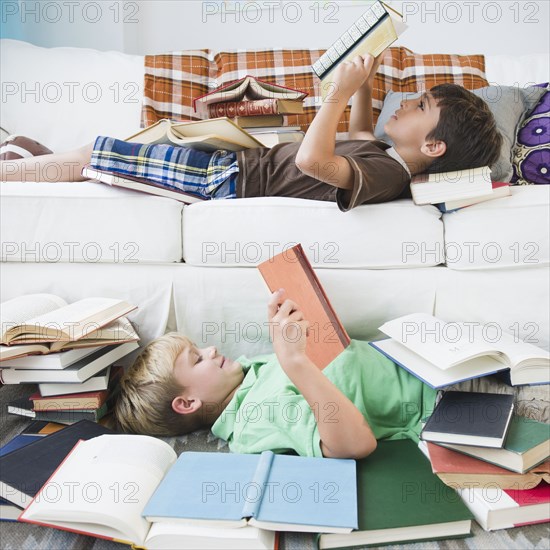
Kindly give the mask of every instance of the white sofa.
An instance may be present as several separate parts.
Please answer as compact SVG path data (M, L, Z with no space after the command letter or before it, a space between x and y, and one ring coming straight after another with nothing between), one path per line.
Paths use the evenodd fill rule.
M550 328L549 225L550 188L546 186L513 187L511 196L442 216L433 206L417 207L408 199L380 205L366 205L344 214L333 204L292 199L269 198L223 201L184 206L176 201L113 188L98 183L1 183L1 300L25 293L52 292L71 301L89 295L121 297L140 307L133 317L144 343L170 329L180 330L202 345L218 345L228 355L261 353L270 349L265 322L267 291L254 265L294 243L301 241L351 337L371 339L380 335L377 329L384 321L414 311L430 312L447 321L464 320L490 324L548 349ZM119 53L69 48L44 49L13 40L3 40L1 51L3 98L0 123L8 132L31 136L58 152L90 142L99 134L125 138L139 129L143 71L143 58ZM487 58L487 78L491 83L520 84L548 81L548 55L534 56L496 56Z

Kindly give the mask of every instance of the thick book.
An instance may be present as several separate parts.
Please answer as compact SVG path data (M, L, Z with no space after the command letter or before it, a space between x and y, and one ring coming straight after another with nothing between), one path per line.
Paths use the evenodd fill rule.
M183 453L162 481L143 511L143 515L148 521L155 522L167 521L202 526L235 528L250 525L270 530L346 533L357 527L356 470L355 461L347 459L330 459L281 455L265 450L262 454L238 454L191 452ZM241 487L237 498L233 498L224 488ZM181 498L182 491L186 496L185 500Z
M349 345L350 339L328 298L301 245L299 244L258 265L259 270L270 291L274 292L281 288L285 290L286 298L296 302L304 314L304 318L310 323L306 342L306 354L319 369L323 369Z
M454 488L467 488L493 486L497 486L501 489L530 489L538 485L543 480L550 484L550 460L545 461L524 474L520 474L450 449L434 443L421 442L419 446L430 460L433 472L447 485Z
M193 101L194 110L199 113L207 112L208 106L221 103L263 100L275 100L294 101L300 103L309 94L306 92L275 84L248 75L240 79L217 89L202 96L197 97ZM278 114L270 112L264 114Z
M542 384L550 384L550 354L545 350L526 342L518 341L511 335L500 331L496 338L493 332L487 332L482 324L474 322L445 322L431 315L420 313L416 313L397 318L382 325L379 329L390 338L370 343L373 347L432 387L438 388L509 369L511 385Z
M138 307L118 299L94 297L86 298L70 304L57 296L48 294L34 294L21 296L1 303L0 332L0 343L5 345L59 342L70 342L73 348L75 341L86 339L89 345L102 345L100 330ZM122 338L115 341L127 341L126 331L134 332L130 324L126 321L129 326L125 327L121 324L115 325L115 333ZM50 346L50 351L59 351L64 346ZM5 358L5 350L1 351L0 357ZM136 339L135 332L131 339Z
M550 458L550 426L542 422L514 415L511 422L506 440L503 448L492 448L451 444L440 444L451 449L505 468L514 472L525 473L544 461Z
M284 115L255 115L253 116L237 116L233 119L235 123L250 132L250 129L261 127L283 127L284 123Z
M185 122L173 122L167 119L163 119L129 137L124 141L146 144L165 144L183 146L209 152L218 150L237 151L252 148L262 147L263 145L241 127L227 117L222 117L213 119Z
M476 197L463 199L444 201L446 202L437 203L436 205L441 212L448 213L456 211L463 208L491 200L511 196L510 184L505 182L492 182L492 192L485 195L481 195Z
M2 360L0 363L0 368L31 369L43 369L50 370L63 369L69 366L100 349L102 346L94 346L69 349L58 352L51 352L50 348L46 345L35 344L36 348L42 348L46 351L46 355L30 355L9 359ZM21 345L19 346L5 346L6 351L19 351L15 348L29 348L34 345Z
M442 173L418 174L412 177L410 185L411 192L414 203L418 205L435 204L480 197L492 194L491 171L488 166Z
M470 445L498 448L503 446L511 421L514 404L514 396L507 394L497 394L474 392L446 391L423 427L420 437L425 441Z
M139 345L135 342L129 342L123 344L111 346L106 346L66 368L61 370L4 369L0 369L0 382L7 384L34 383L70 383L83 382L95 375L118 360L139 348Z
M211 526L186 525L182 522L168 520L151 523L144 512L155 500L154 493L176 466L177 455L169 445L157 438L135 435L108 435L78 443L22 514L20 520L147 547L159 547L152 542L159 530L166 529L174 533L170 547L177 548L177 537L181 535L180 546L186 541L183 534L190 529L203 528L205 532L218 530ZM193 511L216 510L215 501L224 503L221 507L227 514L235 502L254 504L264 491L270 504L284 509L290 507L296 514L294 521L304 517L316 519L316 509L330 508L336 512L342 508L351 508L351 517L355 515L356 503L339 483L344 481L355 491L355 462L346 460L347 468L338 459L304 459L290 456L282 457L297 463L303 460L325 461L331 475L315 479L315 471L308 465L308 485L304 485L299 475L302 469L285 468L283 473L288 481L282 486L273 484L265 488L259 485L240 485L236 493L224 493L236 488L229 482L235 478L233 467L236 460L258 461L261 455L241 455L226 453L183 453L177 463L185 462L185 455L198 455L191 472L178 479L179 485L170 488L175 497L169 509L179 509L193 501ZM77 479L83 488L88 484L101 488L102 500L88 498L84 491L69 491L69 483ZM245 525L242 529L231 528L235 537L256 526ZM216 471L207 471L207 467L213 459L218 461ZM57 488L57 499L41 498ZM351 521L347 512L344 517L340 514L343 524L348 525ZM305 499L315 504L307 509L304 505ZM329 491L337 491L331 499ZM303 490L298 498L296 490Z
M41 383L38 385L40 394L43 397L56 396L70 394L86 393L104 390L115 385L121 377L123 373L123 367L119 366L110 366L83 382L77 383Z
M319 545L321 549L397 543L466 537L470 535L472 515L460 500L431 470L429 462L412 440L406 439L393 441L379 441L376 450L366 458L357 462L358 512L359 529L346 535L322 534L319 538Z
M96 182L144 193L176 200L185 204L192 204L198 202L202 202L205 198L170 187L164 186L159 183L148 180L144 178L133 177L128 175L124 176L111 172L96 169L87 164L81 169L81 175Z
M335 41L317 61L313 64L312 69L322 81L322 97L329 95L333 88L331 73L341 62L351 60L358 55L364 56L368 54L376 57L392 44L406 30L407 26L404 22L401 14L383 2L377 1Z
M534 488L525 490L510 489L504 490L494 486L467 488L457 490L463 501L473 514L476 520L484 530L489 531L501 529L506 529L550 521L550 486L544 481Z
M304 113L303 101L299 100L274 99L268 99L248 101L232 101L216 103L207 106L208 118L225 117L233 118L238 117L256 117L272 115L299 114Z
M36 392L28 398L32 403L33 411L65 410L78 409L85 410L89 409L92 410L101 407L107 400L109 393L107 390L93 392L69 394L47 397L41 396L40 392Z
M0 497L22 508L26 507L58 467L78 441L94 438L112 431L96 423L87 421L82 421L52 434L39 439L22 448L0 457Z

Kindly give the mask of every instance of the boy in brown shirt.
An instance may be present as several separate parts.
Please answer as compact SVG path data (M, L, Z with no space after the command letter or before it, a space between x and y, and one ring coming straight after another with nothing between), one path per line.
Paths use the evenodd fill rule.
M145 177L163 185L212 199L279 196L336 201L341 210L346 211L360 204L384 202L409 196L410 176L424 172L441 172L492 165L498 157L502 141L492 114L483 100L458 85L446 84L436 86L416 99L404 100L384 128L394 143L393 147L374 139L372 117L372 86L381 57L357 56L353 61L340 63L333 74L334 90L325 100L301 143L279 144L272 148L249 149L235 153L220 151L209 153L168 145L138 145L99 136L95 143L67 153L0 162L0 180L53 181L48 177L47 166L55 162L62 170L56 170L56 181L82 181L81 168L89 162L93 168L139 177ZM348 140L336 141L337 125L352 95L353 99Z

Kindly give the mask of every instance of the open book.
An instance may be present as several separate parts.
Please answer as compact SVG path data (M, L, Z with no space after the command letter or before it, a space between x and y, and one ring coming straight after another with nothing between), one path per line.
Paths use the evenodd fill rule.
M158 547L153 540L160 530L174 531L171 547L175 547L177 536L185 536L186 529L205 528L206 533L231 525L234 536L253 527L274 529L338 532L348 532L357 525L356 480L354 460L314 458L278 455L268 452L261 455L246 455L227 453L187 452L178 457L168 444L156 438L136 435L107 435L78 443L20 517L22 521L55 527L152 548ZM88 484L95 487L100 498L90 498L83 489ZM237 486L241 488L232 496L225 492ZM47 498L53 488L57 491L55 499ZM74 487L74 479L79 481L78 487Z
M256 100L271 100L292 101L301 102L308 94L302 91L275 84L248 75L226 86L223 86L209 93L194 99L193 104L195 112L203 112L208 105L226 102L239 102L245 100L251 101Z
M319 369L323 369L349 345L350 339L331 304L324 290L300 244L298 244L260 264L258 268L271 292L284 288L286 293L286 297L297 303L304 314L304 318L310 322L306 344L306 354Z
M536 384L550 384L550 353L527 342L518 341L500 329L496 335L479 323L457 322L447 323L423 312L400 317L381 326L380 330L391 338L370 343L372 346L432 387L439 388L465 380L492 374L498 371L509 369L512 385Z
M239 151L244 149L262 147L263 144L226 116L212 119L186 122L173 122L167 119L163 119L133 135L125 139L125 141L146 144L167 144L183 146L205 151L214 151L218 150Z
M345 32L327 50L312 66L313 70L321 80L321 90L323 99L334 91L334 85L331 79L331 72L343 61L349 61L358 55L363 56L367 54L377 57L388 47L406 30L407 26L404 22L401 14L383 2L377 1Z
M2 360L32 353L48 353L70 348L104 345L137 340L137 335L128 320L116 320L137 308L122 300L107 298L86 298L70 304L61 298L51 294L32 294L18 297L2 303L0 321L0 343L9 346L17 344L13 352L2 346L0 353ZM18 344L44 344L51 343L47 346L21 346Z

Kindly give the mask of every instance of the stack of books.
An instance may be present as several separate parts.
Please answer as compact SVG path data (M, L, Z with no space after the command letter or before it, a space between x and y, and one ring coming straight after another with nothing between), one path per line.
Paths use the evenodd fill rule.
M491 171L488 166L478 168L448 172L416 175L411 180L410 188L414 203L418 205L432 204L438 207L441 212L446 213L454 211L483 202L512 195L509 183L499 182L492 182L490 175Z
M445 393L424 426L421 436L420 448L430 460L433 472L447 485L455 489L485 531L550 521L550 428L547 424L513 415L513 395L449 391Z
M270 83L248 75L232 83L219 88L194 100L194 109L201 117L210 118L227 117L246 130L268 148L280 143L297 142L302 140L304 135L299 126L285 126L285 116L304 113L303 100L309 94L305 92Z
M83 419L98 421L107 413L116 393L116 386L121 374L121 369L111 368L113 364L138 348L138 335L125 315L136 308L121 300L102 298L88 298L69 304L57 296L45 294L18 297L2 304L0 360L0 381L5 384L38 384L39 391L28 397L17 400L8 404L8 412L40 420L71 424Z

